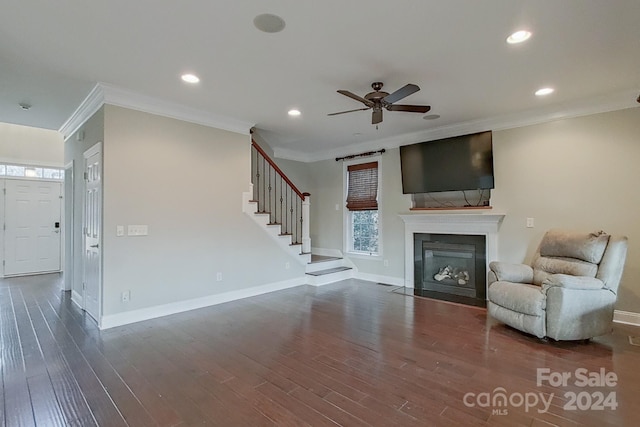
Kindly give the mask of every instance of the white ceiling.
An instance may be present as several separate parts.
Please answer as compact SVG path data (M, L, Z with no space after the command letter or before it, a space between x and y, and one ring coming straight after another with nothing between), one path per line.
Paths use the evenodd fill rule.
M551 116L578 106L585 111L600 105L633 106L640 87L640 0L414 0L392 1L366 0L246 0L232 3L220 0L118 0L102 1L68 0L54 2L36 1L3 2L0 18L0 121L58 130L98 82L210 114L255 124L261 134L278 152L301 157L334 153L400 137L408 141L441 129L464 128L464 124L488 125L506 117ZM384 81L386 91L392 92L410 82L422 89L399 103L431 105L437 120L422 120L423 114L384 111L384 120L377 130L371 123L371 110L330 117L326 113L358 108L363 105L335 92L342 88L363 96L374 81ZM254 16L264 13L279 14L286 22L285 30L274 34L259 32L253 25ZM522 45L509 45L504 41L511 32L525 28L533 32L533 37ZM186 71L198 74L202 82L192 87L180 81L179 76ZM543 86L554 86L557 92L546 98L536 98L532 92ZM303 111L298 119L286 116L291 107ZM33 104L29 112L19 109L19 102Z

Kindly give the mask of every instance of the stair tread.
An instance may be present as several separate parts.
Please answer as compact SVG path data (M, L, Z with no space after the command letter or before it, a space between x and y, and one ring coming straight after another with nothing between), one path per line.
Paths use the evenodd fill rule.
M350 270L353 268L349 267L341 266L343 267L337 267L329 269L316 271L312 272L307 272L306 274L314 276L319 276L340 272Z

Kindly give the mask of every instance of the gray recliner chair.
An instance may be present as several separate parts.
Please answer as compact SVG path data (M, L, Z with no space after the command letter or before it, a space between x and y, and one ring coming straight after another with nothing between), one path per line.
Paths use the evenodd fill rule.
M557 340L582 340L609 333L612 329L613 313L627 252L627 238L623 236L611 236L603 232L585 233L550 230L544 236L530 265L499 262L491 262L488 274L488 311L492 317L512 327L541 338L547 337Z

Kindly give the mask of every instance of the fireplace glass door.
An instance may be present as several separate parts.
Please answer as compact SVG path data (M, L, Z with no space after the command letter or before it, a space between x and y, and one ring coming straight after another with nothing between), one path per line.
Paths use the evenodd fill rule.
M450 301L479 306L486 306L486 237L482 235L467 235L416 233L414 237L414 294Z
M423 244L423 287L430 290L475 298L476 297L475 272L475 246L471 245L430 242L425 241Z

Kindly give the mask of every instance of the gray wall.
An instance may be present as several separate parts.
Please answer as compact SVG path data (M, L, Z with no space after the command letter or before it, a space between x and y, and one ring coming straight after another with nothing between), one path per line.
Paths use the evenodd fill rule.
M640 169L637 164L640 157L640 107L615 112L586 116L498 132L494 134L494 160L496 185L492 202L496 210L507 214L499 235L500 259L516 262L530 259L545 230L554 227L583 230L603 230L612 234L623 234L629 237L629 252L617 304L619 310L640 312L640 222L637 217L640 210ZM527 216L535 218L535 228L525 228Z
M529 261L545 230L554 227L584 230L601 230L628 235L630 242L629 253L617 306L620 310L640 312L640 267L637 262L640 256L640 222L636 219L640 208L640 168L637 163L640 158L640 108L562 120L493 133L495 178L496 185L492 198L493 211L507 214L499 234L499 256L501 260L516 262ZM409 213L410 197L402 195L398 149L389 149L382 157L382 204L383 255L380 260L353 260L361 273L385 276L404 280L404 225L397 215ZM343 250L343 219L342 208L344 204L342 164L333 160L325 160L303 166L310 175L312 199L311 235L313 247ZM535 228L525 228L527 216L535 218ZM388 259L389 267L384 266L383 259ZM288 172L286 163L282 163L283 169ZM303 167L297 165L296 174ZM337 203L341 211L334 210Z
M302 277L304 268L285 252L242 211L242 193L249 190L250 174L250 140L248 136L108 105L105 109L104 167L103 314L108 315L222 293ZM116 237L116 225L147 224L150 235L142 237ZM121 293L128 290L132 293L129 303L121 303ZM216 272L223 273L223 281L216 281Z
M0 161L11 163L44 166L62 167L64 164L63 160L64 156L64 143L62 135L56 131L11 124L5 123L0 123Z

